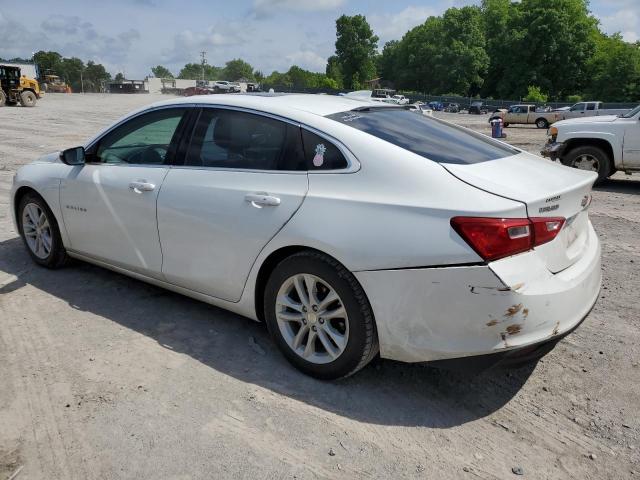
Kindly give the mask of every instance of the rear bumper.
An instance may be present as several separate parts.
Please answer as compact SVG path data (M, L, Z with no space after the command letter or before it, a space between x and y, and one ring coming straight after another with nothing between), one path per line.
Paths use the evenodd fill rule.
M570 267L553 275L533 251L485 265L433 268L356 272L357 277L367 294L375 315L382 357L407 362L418 362L459 358L515 351L558 339L572 330L585 318L597 299L601 285L600 244L593 228L589 224L589 244L582 257Z
M565 144L560 142L547 142L544 146L540 153L544 157L551 158L549 159L555 160L559 159L562 155L565 148Z

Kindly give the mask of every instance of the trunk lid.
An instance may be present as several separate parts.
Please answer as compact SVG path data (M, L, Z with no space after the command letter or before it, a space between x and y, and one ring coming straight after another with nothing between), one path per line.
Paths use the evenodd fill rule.
M551 272L556 273L569 267L581 257L587 246L589 221L587 212L592 186L597 177L595 173L569 168L524 152L514 156L472 164L460 164L442 163L441 165L453 175L463 181L478 188L503 197L522 202L526 205L529 217L562 217L566 220L560 232L552 241L534 248Z

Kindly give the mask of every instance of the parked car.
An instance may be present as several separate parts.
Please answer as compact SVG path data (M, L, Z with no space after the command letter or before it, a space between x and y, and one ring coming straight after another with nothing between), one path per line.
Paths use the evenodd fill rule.
M206 95L210 94L213 92L210 88L202 86L196 86L192 87L188 87L183 90L182 93L183 96Z
M457 103L449 103L444 107L444 111L450 113L459 113L460 111L460 105Z
M240 90L239 86L236 86L234 83L226 81L214 81L209 84L215 93L228 93L239 92Z
M444 106L442 102L437 101L433 101L428 103L429 107L434 111L442 111L444 110Z
M470 106L469 105L468 113L471 114L487 114L489 111L489 109L483 102L479 101L475 101L477 102L472 102Z
M417 103L408 106L408 109L417 113L428 116L432 116L433 115L433 111L428 104L422 103Z
M547 112L543 109L539 109L534 105L523 104L519 105L511 105L506 111L498 110L491 115L489 121L500 118L504 121L503 126L507 127L511 124L534 124L539 128L548 128L550 124L560 120L562 116L559 112Z
M398 95L394 95L392 98L395 102L396 103L400 105L405 105L409 104L409 99L402 95L396 94Z
M542 151L542 155L560 161L565 165L598 173L598 184L619 170L629 174L640 171L640 106L624 114L617 116L613 115L571 119L555 123L548 131L548 141Z
M598 297L601 277L599 240L588 218L588 201L595 174L563 167L467 129L394 106L335 96L301 95L220 95L172 99L138 110L104 130L82 146L46 155L18 170L12 183L10 211L30 257L41 267L60 268L68 257L84 260L267 323L275 343L289 361L307 374L328 379L352 375L377 355L406 362L428 361L487 355L487 362L528 358L542 354L581 323Z
M566 119L594 116L611 115L620 115L628 112L631 109L604 109L604 105L603 102L597 101L590 101L588 102L581 102L577 103L565 110L560 110L561 115L561 119Z

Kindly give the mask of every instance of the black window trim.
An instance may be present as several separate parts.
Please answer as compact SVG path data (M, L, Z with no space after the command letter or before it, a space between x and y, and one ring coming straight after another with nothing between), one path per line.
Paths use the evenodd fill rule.
M174 162L170 161L162 164L145 164L123 163L113 163L109 164L101 162L86 162L91 165L112 166L151 167L171 168L174 165L179 152L179 147L185 134L188 130L190 125L190 117L194 104L190 103L188 104L175 104L152 107L135 113L122 119L90 140L84 147L86 152L92 152L93 149L99 147L99 143L112 132L121 126L139 117L156 111L174 109L184 109L186 110L177 127L168 150L169 152L174 146Z
M182 133L183 142L186 142L186 149L183 153L180 163L176 162L171 168L217 171L225 171L255 173L284 174L319 174L354 173L360 170L360 163L355 156L343 143L318 129L282 116L259 110L244 107L209 103L203 104L190 104L197 112L195 119L189 126L189 130ZM305 129L323 138L334 145L340 151L347 161L347 167L341 169L311 170L278 170L256 169L229 168L223 167L209 167L194 165L185 165L186 157L186 153L190 147L198 120L202 111L207 108L212 109L221 109L249 113L284 122L299 128ZM181 152L182 143L178 148L178 152Z

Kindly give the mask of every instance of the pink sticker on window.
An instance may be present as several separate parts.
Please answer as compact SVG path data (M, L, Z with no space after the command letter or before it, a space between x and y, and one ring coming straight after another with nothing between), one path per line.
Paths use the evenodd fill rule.
M319 167L323 165L324 161L324 153L326 152L326 148L324 144L317 144L315 150L315 155L313 159L313 164L315 167Z

